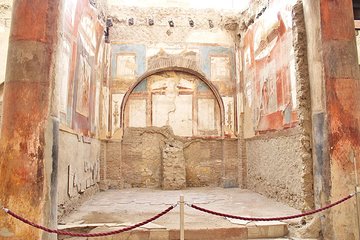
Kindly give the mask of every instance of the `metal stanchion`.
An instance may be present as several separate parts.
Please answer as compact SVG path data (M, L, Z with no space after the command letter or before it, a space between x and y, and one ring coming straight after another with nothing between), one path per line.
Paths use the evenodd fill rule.
M355 195L356 199L355 197L356 205L357 218L358 228L358 239L360 239L360 194L359 196L360 192L360 188L359 186L355 186Z
M182 195L180 195L180 240L184 240L184 196Z
M356 186L355 187L355 195L357 217L358 231L358 239L360 240L360 194L360 188L358 179L357 164L355 154L353 150L352 152L352 156L354 165L355 175Z

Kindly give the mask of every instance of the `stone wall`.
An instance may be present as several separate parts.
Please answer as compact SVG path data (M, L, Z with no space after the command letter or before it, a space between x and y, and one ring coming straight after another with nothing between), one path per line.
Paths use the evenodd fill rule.
M310 209L314 207L313 200L313 186L311 132L311 119L310 115L311 103L307 59L305 25L301 2L290 4L278 1L278 5L271 4L259 18L255 20L254 25L250 25L245 35L244 43L246 48L249 41L258 45L257 39L251 37L252 31L254 35L272 33L278 36L269 42L262 42L257 50L243 49L244 59L243 67L244 85L243 89L245 98L244 111L244 135L246 143L246 154L247 158L243 168L247 168L247 187L300 209ZM267 30L258 26L263 20L269 22ZM281 14L282 20L277 23L278 19L273 17L274 12ZM268 68L272 63L277 70L272 70ZM285 45L288 50L283 51Z
M82 196L87 195L87 192L92 192L97 189L97 185L100 180L100 141L91 138L86 139L81 136L62 130L61 129L59 137L59 155L58 178L59 185L58 186L58 201L59 207L58 211L60 216L64 213L65 210L69 210L72 206L77 204L81 200Z
M302 161L302 146L299 140L301 134L298 129L291 129L283 132L270 134L253 138L246 141L247 151L247 163L248 173L247 184L248 188L254 191L265 194L267 196L289 204L294 207L300 209L303 207L304 195L302 185L303 168Z
M186 187L186 167L184 155L184 145L181 141L173 139L165 141L165 145L162 151L162 171L163 175L162 180L162 188L166 190L173 190L182 189Z
M237 26L237 21L240 16L233 12L223 12L212 9L200 9L168 8L140 8L121 6L111 6L109 13L113 21L114 25L110 30L110 38L112 42L133 43L166 44L179 44L183 45L187 43L203 43L232 46L234 41L234 31ZM148 21L149 17L153 20L154 24L150 26ZM171 19L174 23L174 27L170 27L169 22ZM194 26L190 27L189 19L193 20ZM129 25L129 19L133 19L133 25ZM212 25L209 24L209 20L211 20Z
M114 25L110 27L111 53L109 71L110 97L110 125L109 130L112 139L120 139L118 132L123 132L127 126L136 127L165 126L150 117L159 116L161 120L165 116L153 113L151 109L164 109L161 104L168 104L163 100L163 96L154 96L158 101L152 101L150 93L155 92L160 95L171 90L179 91L179 96L173 99L181 105L187 105L176 110L186 109L186 114L194 115L189 117L184 114L175 118L180 122L185 122L180 117L186 118L186 127L183 127L184 132L177 131L177 124L170 124L177 136L209 136L225 134L234 137L236 123L235 108L236 104L235 93L235 65L234 42L238 16L232 12L222 12L208 9L202 10L175 8L142 8L110 6L109 17ZM170 74L169 84L152 86L153 82L166 79L166 74L172 72L163 72L141 79L141 77L154 71L169 68L175 71L175 67L193 70L204 78L193 86L178 83L171 89L174 84L174 76ZM209 106L198 108L208 112L198 114L206 119L215 118L213 112L218 115L218 110L210 106L213 97L203 95L207 91L205 81L207 81L212 85L211 90L214 94L218 94L215 106L219 102L224 109L220 119L216 116L215 127L203 129L201 125L202 119L197 120L197 105L204 105ZM127 101L128 93L137 99L133 101ZM130 120L133 113L139 121L135 123ZM187 74L186 81L194 77ZM149 18L154 21L153 25L149 25ZM173 27L169 26L170 19L174 23ZM190 19L195 23L192 27L189 23ZM125 105L128 109L120 108ZM138 107L131 107L132 103ZM129 111L133 109L138 109L138 111ZM139 79L144 81L138 83Z
M174 188L212 186L235 187L239 186L238 179L238 147L236 139L192 139L182 138L175 136L170 128L166 127L149 127L147 128L127 128L124 134L122 142L109 141L106 146L106 167L106 176L103 182L110 188L119 188L142 187L159 188L164 187L164 179L168 176L179 176L178 180L169 185ZM175 156L165 156L164 152L169 150L171 144L176 151L177 163L167 167L168 173L164 172L164 162ZM183 181L183 177L180 173L184 167L185 167L186 186ZM185 165L181 166L183 156Z
M235 11L243 11L249 7L250 1L235 1L231 0L217 1L207 1L205 5L202 1L180 0L135 0L131 1L125 0L106 0L107 4L111 6L132 6L140 8L162 7L173 8L177 7L186 8L191 8L200 9L204 8L227 9Z

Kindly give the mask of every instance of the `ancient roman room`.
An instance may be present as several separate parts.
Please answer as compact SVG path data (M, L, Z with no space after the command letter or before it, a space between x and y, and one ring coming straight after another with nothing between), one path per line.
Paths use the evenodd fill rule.
M360 240L360 97L359 69L360 31L360 1L356 0L42 0L0 0L0 240L112 239L129 240L216 240L274 239L291 240Z

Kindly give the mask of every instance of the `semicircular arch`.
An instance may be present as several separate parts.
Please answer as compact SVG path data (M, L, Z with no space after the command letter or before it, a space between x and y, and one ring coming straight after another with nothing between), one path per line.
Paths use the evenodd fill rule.
M180 72L190 74L198 78L207 85L213 94L215 98L219 108L220 112L220 128L221 132L220 136L224 136L224 127L223 127L225 119L224 106L221 96L218 90L215 85L211 82L201 73L192 69L181 67L163 67L165 68L160 68L152 70L146 72L138 78L136 82L131 86L124 96L121 106L121 118L120 120L121 124L121 128L124 129L125 125L125 110L131 94L138 85L144 80L150 76L157 74L159 74L170 71Z

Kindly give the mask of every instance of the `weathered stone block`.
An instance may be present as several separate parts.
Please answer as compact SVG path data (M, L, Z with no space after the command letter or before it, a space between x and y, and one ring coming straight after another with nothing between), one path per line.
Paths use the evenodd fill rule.
M163 178L162 189L170 189L172 190L186 188L186 176L185 161L183 149L185 145L181 142L176 140L171 140L166 142L165 146L162 151L162 158Z

